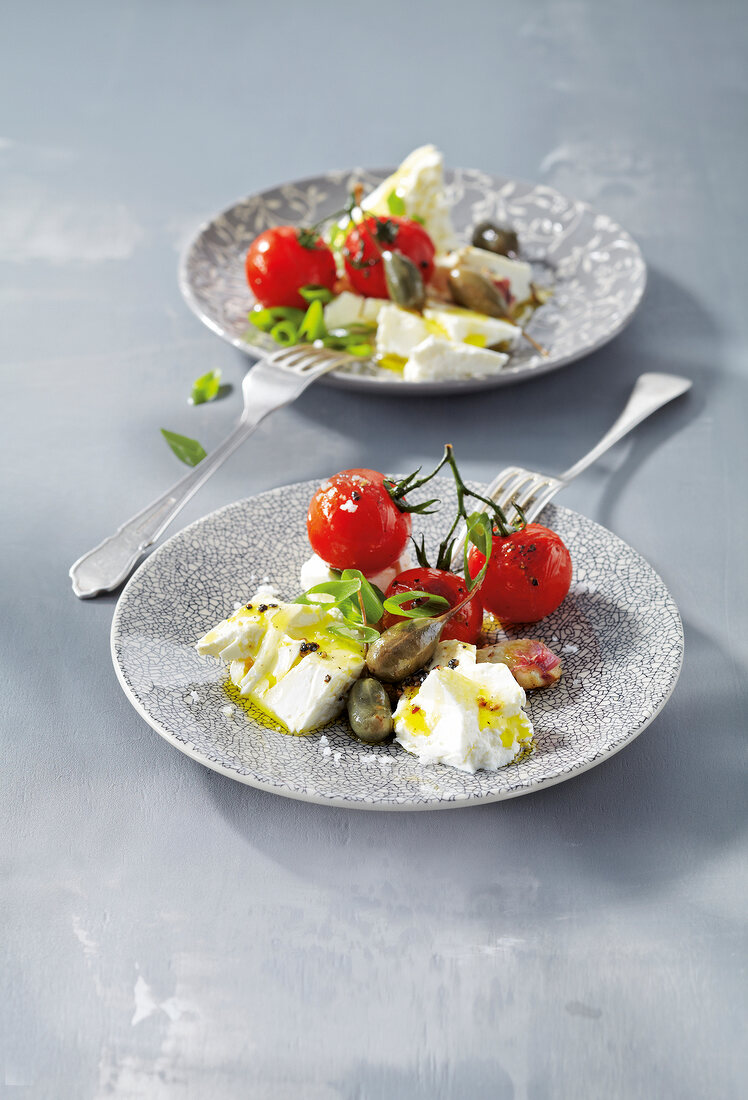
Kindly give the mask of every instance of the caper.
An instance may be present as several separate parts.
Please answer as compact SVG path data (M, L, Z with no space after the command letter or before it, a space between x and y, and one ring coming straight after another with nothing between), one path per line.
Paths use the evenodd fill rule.
M398 622L384 631L369 648L366 661L367 667L373 675L384 681L395 682L402 680L424 666L434 653L445 624L451 616L447 614L439 617L409 619Z
M385 250L382 254L385 279L389 296L392 302L403 308L418 310L423 309L425 302L425 289L423 277L417 266L407 257L400 253Z
M476 226L473 232L472 241L472 246L501 255L512 257L519 255L519 243L517 234L514 230L499 226L489 221L483 221Z
M511 320L511 313L507 299L491 281L479 273L463 264L457 264L449 273L449 287L454 300L463 307L492 317Z
M349 693L347 704L349 721L354 734L361 740L369 744L379 744L389 737L393 730L393 721L389 699L384 687L377 679L366 677L357 681Z

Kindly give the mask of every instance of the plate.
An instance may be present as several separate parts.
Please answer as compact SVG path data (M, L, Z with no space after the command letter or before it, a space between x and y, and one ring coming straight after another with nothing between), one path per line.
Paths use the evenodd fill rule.
M135 573L120 597L111 629L114 667L128 698L146 721L177 749L210 768L243 783L292 798L351 808L394 810L434 809L480 804L526 794L580 774L623 748L653 720L672 692L680 672L684 638L677 608L658 575L631 547L596 523L567 509L549 506L542 518L565 538L575 565L571 592L556 613L526 632L545 641L564 658L564 675L556 687L528 694L528 711L536 730L536 750L529 758L499 770L471 775L443 765L423 766L395 743L373 748L354 740L340 721L306 737L290 736L258 724L240 710L232 717L224 716L226 667L215 659L198 656L193 643L267 578L277 585L282 599L297 596L300 565L310 554L304 522L309 501L319 482L289 485L219 509L181 531L153 553ZM435 516L416 518L431 550L438 544L444 521ZM433 488L449 510L455 500L452 483L438 478Z
M558 368L591 353L612 339L630 320L644 293L647 268L637 243L615 221L582 202L567 197L549 187L488 175L474 169L445 171L446 187L458 236L467 244L473 225L486 218L511 225L519 232L524 258L532 262L537 283L553 287L553 298L535 313L527 329L549 353L546 359L524 340L501 373L489 378L410 383L368 361L325 376L324 382L351 389L388 393L469 392L514 383ZM278 350L276 345L247 322L247 314L253 301L245 280L244 259L249 244L260 232L277 223L309 225L344 206L353 181L363 182L368 192L393 170L348 169L294 182L246 197L202 225L180 261L179 285L189 307L211 330L248 355L257 357L262 348Z

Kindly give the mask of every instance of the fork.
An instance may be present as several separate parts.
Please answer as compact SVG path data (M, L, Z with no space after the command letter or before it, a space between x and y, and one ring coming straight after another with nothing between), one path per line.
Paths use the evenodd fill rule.
M354 359L347 353L304 345L279 350L260 359L246 374L242 382L243 410L238 425L194 470L118 528L116 532L77 560L69 570L74 594L80 598L89 598L117 588L134 569L146 549L156 541L184 506L204 483L244 441L268 414L292 402L321 375Z
M692 382L686 378L663 373L645 373L638 378L627 403L619 417L597 445L566 471L557 477L515 466L505 467L491 483L485 495L496 503L505 512L516 502L522 510L528 523L534 522L554 496L636 426L658 409L691 388ZM463 524L451 563L452 569L462 569L464 544L466 532Z

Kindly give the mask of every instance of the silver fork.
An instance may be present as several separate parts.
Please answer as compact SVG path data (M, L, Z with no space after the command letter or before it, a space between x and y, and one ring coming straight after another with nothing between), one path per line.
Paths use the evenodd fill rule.
M557 477L515 466L504 468L492 482L485 495L496 502L507 513L515 501L522 508L528 523L535 521L553 497L583 471L635 427L659 408L687 391L692 385L691 381L682 377L661 373L645 373L639 377L624 409L610 429L594 447L574 465ZM465 532L462 528L452 560L452 568L458 570L462 568Z
M158 539L182 508L203 484L245 440L268 414L292 402L322 374L353 360L349 354L305 344L279 350L261 359L245 374L242 385L244 407L238 425L222 443L170 489L128 520L111 536L77 560L70 568L73 590L79 598L89 598L114 589L126 579L147 549Z

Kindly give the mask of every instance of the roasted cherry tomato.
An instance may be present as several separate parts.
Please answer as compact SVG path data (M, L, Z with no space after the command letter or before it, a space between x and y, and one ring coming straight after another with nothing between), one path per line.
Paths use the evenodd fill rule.
M351 284L357 293L370 297L385 299L389 297L380 251L388 250L401 253L410 259L418 268L426 285L433 275L435 248L427 232L420 224L407 218L398 216L380 217L369 216L348 233L344 245L343 254L346 271Z
M411 532L411 518L409 513L400 511L384 487L384 474L364 468L343 471L328 479L315 494L310 504L307 519L308 536L314 552L335 569L355 568L368 575L373 575L390 565L402 554Z
M441 596L448 600L450 607L454 607L469 595L463 578L450 572L433 568L419 568L404 571L394 578L384 595L387 597L411 590L428 592L429 594ZM475 644L481 631L483 616L483 608L479 592L446 625L441 636L442 640L453 639ZM396 622L401 621L403 617L386 612L383 619L383 627L387 628ZM403 605L407 610L413 607L415 601L409 601Z
M308 304L298 292L299 287L311 284L332 288L337 276L335 262L332 252L322 239L308 231L290 226L278 226L262 232L251 244L246 257L246 275L249 286L257 300L265 307L285 306L306 309Z
M568 550L559 535L540 524L530 524L523 529L502 537L495 530L490 562L481 589L481 595L484 607L502 621L510 623L534 623L552 613L562 602L569 590L572 574L572 564ZM474 547L469 553L469 569L471 576L475 576L483 566L486 558Z

